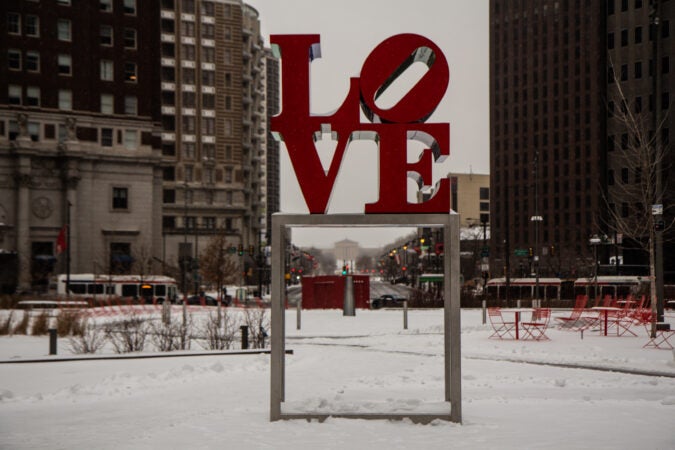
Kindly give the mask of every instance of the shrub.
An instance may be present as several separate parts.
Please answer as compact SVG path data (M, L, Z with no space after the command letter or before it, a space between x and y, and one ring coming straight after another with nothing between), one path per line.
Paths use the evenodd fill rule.
M210 313L203 328L199 331L205 336L205 344L202 344L202 347L209 350L217 350L230 349L234 342L238 326L237 321L225 310L220 314Z
M96 353L106 343L106 334L101 328L89 322L86 317L78 321L77 328L78 332L74 332L72 337L69 338L69 342L70 348L73 353L79 354Z
M26 335L28 332L28 328L30 319L30 315L27 311L23 311L23 315L21 320L18 322L14 328L11 333L13 334L17 334Z
M132 311L131 317L108 324L105 328L105 332L106 336L113 346L116 353L125 353L139 351L143 351L148 331L147 320L143 318Z
M267 331L269 328L269 320L266 314L267 310L263 308L251 308L245 310L245 323L248 327L249 333L249 344L251 348L262 348L266 347L265 340L268 334Z
M49 319L50 321L49 313L44 309L34 320L32 325L31 332L32 335L44 335L48 333L49 325Z
M12 329L11 325L13 317L13 311L10 311L6 318L4 320L0 320L0 335L7 335L11 333Z
M72 335L81 334L82 332L81 326L82 318L81 312L76 310L63 310L57 315L56 322L57 334L62 337Z

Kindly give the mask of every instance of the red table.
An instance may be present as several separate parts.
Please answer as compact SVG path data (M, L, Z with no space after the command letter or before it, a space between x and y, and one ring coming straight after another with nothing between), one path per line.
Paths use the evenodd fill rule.
M501 311L502 313L507 312L511 312L515 314L515 339L519 341L519 330L520 314L523 312L534 312L534 308L502 308Z

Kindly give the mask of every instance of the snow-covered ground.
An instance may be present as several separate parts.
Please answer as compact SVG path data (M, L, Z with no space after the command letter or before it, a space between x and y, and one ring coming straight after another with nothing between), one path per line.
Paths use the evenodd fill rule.
M471 448L530 449L539 448L574 449L675 449L675 355L671 350L643 349L647 339L644 328L636 328L639 337L604 337L595 332L577 333L549 329L550 342L488 340L490 326L482 324L480 310L462 310L462 364L463 424L436 421L426 426L404 421L329 419L322 423L299 420L269 423L270 355L212 355L147 359L0 364L0 449L62 448L67 449L189 449L212 448L263 449L424 449ZM286 401L311 409L363 409L385 404L414 408L443 399L442 310L410 310L408 330L403 330L402 310L357 311L356 317L343 317L340 310L302 312L302 330L296 330L296 311L286 312L287 347L295 352L286 357ZM0 337L0 361L49 358L47 337ZM68 355L68 341L59 339L59 358Z

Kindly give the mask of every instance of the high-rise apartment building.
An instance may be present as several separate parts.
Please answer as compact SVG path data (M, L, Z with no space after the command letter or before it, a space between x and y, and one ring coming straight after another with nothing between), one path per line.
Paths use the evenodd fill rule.
M502 276L507 269L512 276L532 274L537 269L540 274L570 276L593 275L595 250L602 265L608 272L610 256L624 264L613 268L619 272L646 273L647 252L637 250L637 243L617 235L611 208L619 208L619 217L639 216L649 198L640 207L634 202L627 206L624 191L612 188L618 183L635 185L639 171L625 164L625 152L634 136L617 122L613 109L636 108L647 122L656 107L654 99L661 99L660 110L667 111L673 86L669 68L672 45L669 28L675 11L672 1L611 0L600 2L573 0L531 0L517 1L490 0L491 202L491 255L493 276ZM626 106L616 98L616 83L613 74L617 74L619 85L628 97ZM660 131L665 143L674 119L669 116ZM657 15L661 18L658 33L650 23ZM592 248L592 236L601 236L599 248ZM654 47L662 49L654 69ZM658 87L654 81L657 71L662 81ZM672 186L665 191L672 198Z
M199 258L199 252L207 243L210 235L223 229L232 246L259 247L265 213L267 109L265 88L266 58L257 10L239 1L162 0L160 14L161 64L161 107L163 171L163 221L165 261L172 265Z
M62 227L70 222L70 268L72 272L132 272L177 274L180 269L190 270L196 287L199 252L214 233L224 232L232 246L258 246L264 239L268 178L266 142L267 126L267 97L265 76L275 76L275 66L263 46L258 12L240 0L163 0L155 2L132 0L12 0L0 3L0 13L6 26L0 36L3 50L0 67L0 149L0 243L3 267L20 266L16 272L21 290L47 283L48 275L66 271L64 257L56 252L55 242ZM255 263L247 257L244 266Z

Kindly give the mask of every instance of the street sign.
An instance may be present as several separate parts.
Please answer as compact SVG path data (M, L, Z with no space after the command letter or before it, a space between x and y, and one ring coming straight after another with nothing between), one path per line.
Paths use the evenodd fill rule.
M516 257L517 256L520 256L525 257L523 256L528 256L528 250L526 249L515 249L514 253Z

